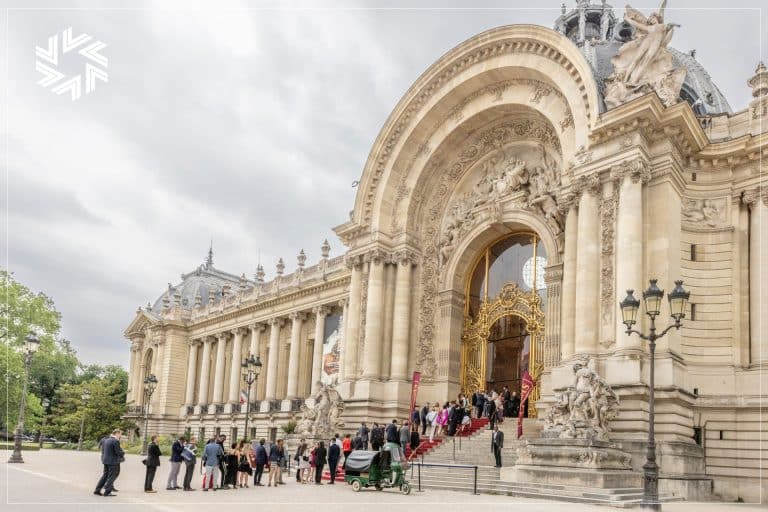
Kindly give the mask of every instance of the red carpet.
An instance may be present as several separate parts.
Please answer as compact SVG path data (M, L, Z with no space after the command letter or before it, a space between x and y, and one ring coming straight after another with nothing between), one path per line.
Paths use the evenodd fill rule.
M430 443L427 435L414 452L413 457L411 457L411 450L409 446L406 451L406 455L409 460L418 458L422 455L426 455L436 447L440 445L447 437L436 438ZM470 424L460 433L456 436L465 437L469 437L486 428L489 422L488 418L482 418L478 419L472 419ZM336 475L336 481L344 482L344 475L343 464L338 465ZM330 472L327 468L323 474L322 480L330 481Z

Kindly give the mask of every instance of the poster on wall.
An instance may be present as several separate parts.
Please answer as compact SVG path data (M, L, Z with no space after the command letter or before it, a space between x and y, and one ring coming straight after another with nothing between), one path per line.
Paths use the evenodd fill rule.
M321 382L326 385L336 385L338 381L341 361L340 357L342 346L342 342L340 330L341 322L341 314L333 314L326 317L323 345L323 362L321 376Z

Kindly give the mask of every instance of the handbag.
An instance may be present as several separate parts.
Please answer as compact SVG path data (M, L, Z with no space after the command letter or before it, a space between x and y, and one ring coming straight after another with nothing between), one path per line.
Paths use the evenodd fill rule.
M302 457L304 461L309 461L309 457L305 455L305 456Z

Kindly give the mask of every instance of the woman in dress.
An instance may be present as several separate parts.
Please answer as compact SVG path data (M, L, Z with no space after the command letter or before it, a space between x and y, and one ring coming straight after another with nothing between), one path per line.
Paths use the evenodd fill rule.
M306 443L302 443L299 448L298 453L298 467L300 475L300 479L299 481L303 484L307 484L310 470L309 454L308 451L308 447Z
M238 468L239 488L248 487L249 478L253 472L250 464L249 457L251 449L249 444L245 440L241 440L238 449L238 456L239 464Z
M238 447L237 443L232 443L231 448L225 457L226 469L226 475L224 483L224 488L237 488L237 477L239 460L238 453Z

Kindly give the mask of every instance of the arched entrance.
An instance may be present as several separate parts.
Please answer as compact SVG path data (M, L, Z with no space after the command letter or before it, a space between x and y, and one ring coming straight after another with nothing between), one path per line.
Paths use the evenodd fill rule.
M520 381L523 371L527 370L535 380L541 372L542 350L544 331L544 310L546 298L544 279L544 269L547 264L545 250L536 232L524 231L506 235L488 245L477 258L467 281L465 295L464 327L462 335L461 360L461 385L463 392L468 394L474 391L493 389L500 391L505 384L513 391L520 391ZM539 393L535 390L530 397L529 416L536 416L535 402Z

